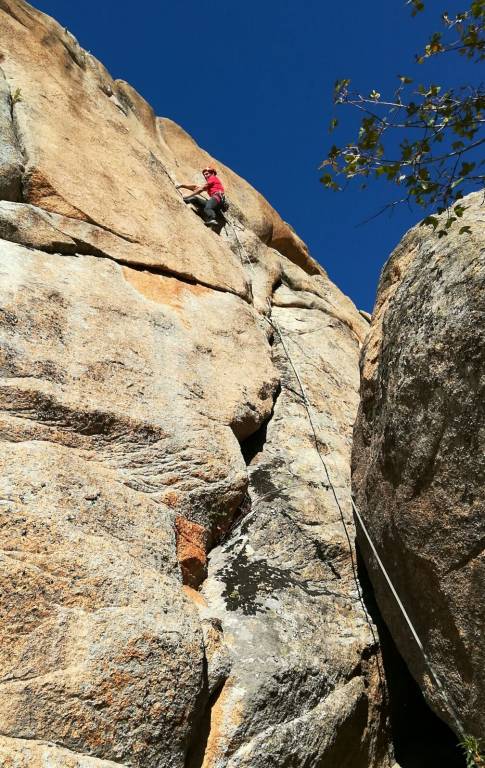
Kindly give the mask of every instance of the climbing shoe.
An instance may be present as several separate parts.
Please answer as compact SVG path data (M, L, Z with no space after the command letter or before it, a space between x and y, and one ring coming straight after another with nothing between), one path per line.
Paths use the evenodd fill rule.
M211 227L217 226L217 220L213 219L214 220L209 220L204 222L206 226Z

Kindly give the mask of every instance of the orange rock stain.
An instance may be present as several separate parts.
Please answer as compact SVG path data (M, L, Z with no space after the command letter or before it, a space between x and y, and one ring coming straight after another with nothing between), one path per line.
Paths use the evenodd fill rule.
M212 290L201 285L185 283L175 278L132 269L128 267L123 267L123 275L126 281L134 288L148 299L157 303L169 306L177 310L182 309L185 300L191 296L200 296L211 292Z
M207 565L207 548L209 535L207 529L203 526L197 523L190 521L182 516L178 516L175 521L176 535L176 548L178 561L181 567L183 583L193 588L197 588L205 578Z
M201 592L198 591L187 585L183 585L183 590L186 596L193 602L197 605L202 607L206 607L207 603Z

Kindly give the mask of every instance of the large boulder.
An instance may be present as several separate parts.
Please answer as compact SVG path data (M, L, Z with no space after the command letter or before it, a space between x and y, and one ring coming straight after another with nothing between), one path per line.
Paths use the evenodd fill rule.
M351 432L358 404L358 355L368 324L312 257L301 240L251 185L219 164L231 203L231 223L219 235L207 229L182 200L175 183L198 180L208 157L175 123L155 117L149 105L128 85L115 80L62 27L21 0L0 0L1 67L0 136L0 516L3 534L0 633L0 756L3 765L156 768L266 766L380 768L386 764L387 736L378 650L353 573L352 518L349 505ZM316 445L331 475L338 503L331 490Z
M433 709L457 731L481 736L485 731L485 662L483 638L485 627L484 582L485 517L483 507L484 457L483 431L485 323L484 196L480 191L464 199L465 215L440 238L429 227L417 226L407 234L391 256L382 273L371 328L364 347L361 362L361 404L354 434L353 463L353 486L363 519L421 640L432 667L445 692L437 685L393 598L361 531L359 537L384 618L401 652ZM443 214L438 230L442 228L447 214ZM461 226L468 226L471 230L460 233Z

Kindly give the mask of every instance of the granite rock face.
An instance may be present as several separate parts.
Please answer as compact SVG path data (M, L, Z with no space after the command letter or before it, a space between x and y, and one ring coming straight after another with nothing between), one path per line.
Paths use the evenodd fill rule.
M20 0L0 0L1 69L0 200L0 518L2 527L0 649L0 756L3 766L174 768L286 766L376 768L386 765L387 736L378 673L378 651L359 598L343 521L354 540L349 502L351 433L358 402L358 354L369 324L331 282L295 233L248 183L218 163L231 202L230 223L217 236L184 204L174 184L200 180L200 168L211 159L178 125L155 117L148 104L127 84L117 81L57 23ZM314 424L313 434L299 383L286 352L298 369ZM334 485L337 505L315 446L316 439Z
M448 236L440 239L427 227L417 226L404 237L383 270L371 327L362 354L361 404L354 434L353 463L353 485L361 513L445 691L445 699L433 682L419 651L360 533L359 537L382 612L400 650L432 708L456 730L480 736L484 733L485 665L483 634L485 629L484 594L485 585L483 484L485 475L483 431L485 323L485 207L483 193L474 193L463 200L466 210L460 225L450 228ZM462 225L469 225L471 234L458 234Z

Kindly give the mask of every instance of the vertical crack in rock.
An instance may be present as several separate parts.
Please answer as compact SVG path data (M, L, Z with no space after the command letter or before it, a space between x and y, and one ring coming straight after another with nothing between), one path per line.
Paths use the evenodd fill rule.
M267 432L268 426L272 419L273 418L277 401L281 393L281 383L279 382L273 397L273 404L271 412L269 416L253 434L241 442L241 452L247 466L249 466L257 455L263 451L267 438Z
M277 402L281 392L281 382L278 382L277 386L273 394L273 402L271 412L256 431L248 437L240 442L241 453L247 467L249 468L257 455L263 452L267 439L267 429L274 415ZM252 502L250 492L250 487L252 483L251 477L248 473L248 489L232 520L230 525L222 540L227 540L236 525L252 512Z
M11 91L2 69L0 67L0 199L12 201L22 201L22 178L24 170L24 159L16 125L16 121L14 112L15 106Z
M199 610L203 635L203 644L204 650L202 676L198 700L188 742L188 747L184 764L185 768L201 768L212 763L211 758L217 738L218 729L221 719L221 706L226 698L223 694L230 674L232 662L224 637L222 623L217 617L208 615L206 611L207 603L201 594L186 588L186 593L196 604Z
M226 539L234 527L238 523L251 512L251 498L247 491L241 503L227 524L226 530L221 530L219 534L210 532L207 528L182 516L178 516L175 522L177 557L181 570L183 584L197 590L199 590L207 575L208 554L213 548ZM254 433L240 442L241 452L247 467L259 452L263 451L267 436L267 428L274 414L275 407L281 391L281 386L279 382L273 396L273 406L269 416Z
M194 737L188 752L185 764L185 768L203 768L207 763L209 757L211 746L211 737L217 716L218 708L219 703L223 694L225 681L223 681L207 700L206 704L201 710L201 714L194 730Z
M209 620L204 617L204 598L198 593L189 595L196 601L200 611L204 634L204 672L197 718L192 730L193 735L186 757L185 768L201 768L212 763L211 754L217 741L218 722L221 718L220 707L231 664L224 637L220 620L213 617ZM210 541L208 533L204 527L179 516L176 520L177 555L181 568L183 583L188 587L199 590L207 576L208 555L211 548L221 541ZM274 392L272 410L268 417L253 434L240 442L241 452L247 466L249 466L258 453L262 452L267 438L267 428L274 414L276 404L281 391L280 382ZM232 529L251 512L251 498L247 491L231 522L231 525L221 540L227 539Z

